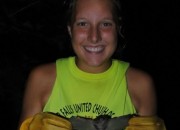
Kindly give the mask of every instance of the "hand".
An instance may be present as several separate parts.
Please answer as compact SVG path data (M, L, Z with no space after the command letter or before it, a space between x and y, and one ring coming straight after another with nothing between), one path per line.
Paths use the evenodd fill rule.
M166 128L163 120L160 118L156 116L144 117L135 117L137 116L133 117L129 120L128 124L129 122L129 124L126 128L125 130L166 130Z
M21 125L20 130L72 130L72 127L70 122L64 118L61 117L54 114L49 113L45 112L40 112L42 113L39 113L32 117L25 120Z

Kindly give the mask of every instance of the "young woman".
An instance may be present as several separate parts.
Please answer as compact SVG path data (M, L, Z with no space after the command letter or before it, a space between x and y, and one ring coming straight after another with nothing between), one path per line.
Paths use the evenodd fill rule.
M72 46L75 56L59 59L54 63L43 65L38 67L31 72L28 79L24 97L22 112L20 120L20 124L26 119L35 115L41 112L50 112L58 114L65 118L69 119L73 117L81 117L90 119L94 119L102 115L107 115L113 118L120 117L120 116L136 114L140 116L152 116L156 115L156 97L153 82L150 76L144 72L131 67L129 63L114 58L115 53L117 52L122 43L118 40L120 36L121 22L121 18L120 14L121 6L118 0L72 0L69 5L69 16L67 28L71 39Z

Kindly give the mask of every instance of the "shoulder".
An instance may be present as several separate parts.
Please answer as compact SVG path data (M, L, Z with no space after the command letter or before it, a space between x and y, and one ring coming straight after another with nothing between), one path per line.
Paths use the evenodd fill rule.
M32 70L30 73L31 78L32 77L39 78L46 78L46 76L51 76L55 75L56 69L56 64L54 63L50 63L46 64L40 65L36 67L33 69Z
M136 68L130 67L129 67L127 71L127 77L128 81L131 81L128 83L132 84L131 83L135 84L139 84L143 85L144 83L145 86L153 83L153 80L151 76L146 72L142 70Z
M40 93L46 93L50 91L51 91L51 90L56 78L56 64L54 63L48 63L50 64L46 64L40 65L36 67L30 72L29 77L27 84L27 88L28 86L31 87L33 89L39 90L39 93L41 95Z
M156 98L154 84L152 77L146 72L135 68L130 67L127 71L127 75L126 73L127 78L128 90L130 94L132 100L138 112L138 114L143 115L154 115L156 112Z
M29 86L32 90L34 90L36 89L37 93L39 89L40 93L41 92L51 89L51 88L54 83L56 76L56 64L54 63L50 63L46 64L40 65L36 67L33 69L32 70L29 75L27 82L27 90Z

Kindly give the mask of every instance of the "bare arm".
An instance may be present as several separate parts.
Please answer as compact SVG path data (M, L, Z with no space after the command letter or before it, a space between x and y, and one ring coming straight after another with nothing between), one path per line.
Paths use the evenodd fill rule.
M32 116L36 114L37 113L42 111L44 106L46 102L47 101L52 89L52 87L54 83L56 75L55 66L55 64L47 64L49 65L44 65L36 68L31 72L27 81L26 87L25 89L23 103L21 115L19 122L19 125L27 118Z
M151 77L146 73L142 71L131 68L130 68L127 73L128 89L133 102L137 111L140 116L147 116L156 115L156 111L157 107L156 102L156 95L153 81Z

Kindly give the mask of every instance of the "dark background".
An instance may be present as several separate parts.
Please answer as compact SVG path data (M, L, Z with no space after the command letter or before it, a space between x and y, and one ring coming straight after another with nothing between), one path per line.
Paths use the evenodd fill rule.
M61 5L62 1L54 0L1 0L0 3L0 105L1 118L0 127L1 130L5 129L16 130L18 120L21 109L23 93L26 80L30 71L39 64L51 62L60 57L67 56L64 52L64 47L66 47L63 43L66 38L64 35L66 33L63 28L64 10ZM179 81L179 76L180 71L178 62L180 54L178 46L179 41L177 33L179 25L177 21L179 16L178 9L179 7L176 1L154 1L128 1L124 0L123 4L125 28L125 34L127 41L126 47L122 55L122 59L131 63L131 65L146 71L154 78L158 97L158 115L163 118L166 124L168 130L174 130L180 128L179 123L180 108L179 93L178 88L180 84Z

